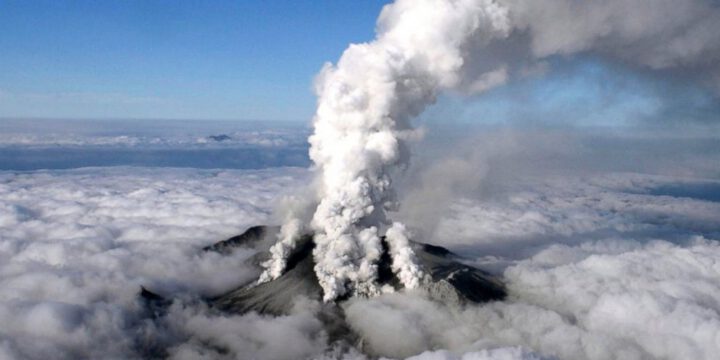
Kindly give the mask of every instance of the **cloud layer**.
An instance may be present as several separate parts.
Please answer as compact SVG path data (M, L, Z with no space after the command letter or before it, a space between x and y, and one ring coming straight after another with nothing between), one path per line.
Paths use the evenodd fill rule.
M70 148L149 148L153 149L224 148L255 147L266 149L285 147L304 147L307 141L307 134L302 125L279 122L271 126L262 123L221 121L139 120L71 120L55 119L51 120L23 119L3 119L0 125L0 148L14 147L31 148L61 147Z
M273 199L305 181L305 170L281 169L262 171L208 171L150 168L91 168L71 171L42 171L26 173L0 172L0 318L0 354L6 359L138 358L145 343L171 347L177 341L191 340L197 331L208 337L213 334L201 330L210 319L197 309L178 306L172 323L162 330L146 319L138 297L140 286L144 285L163 294L178 297L210 296L251 280L258 275L255 269L242 264L253 252L240 249L229 256L200 252L201 247L239 233L249 226L271 221ZM294 320L305 326L304 320L262 319L242 318L261 326L285 327ZM258 354L271 350L256 344Z
M629 173L607 174L593 177L557 176L518 180L508 191L495 196L492 201L467 198L453 203L431 239L468 257L468 262L503 275L508 285L509 300L483 306L453 309L407 294L385 295L375 299L354 301L346 308L352 326L366 337L369 350L396 357L409 356L430 348L448 349L451 353L430 353L428 358L454 359L463 355L472 358L475 351L518 346L531 353L510 355L504 350L496 358L520 358L539 356L563 359L682 359L687 358L712 359L718 348L717 338L720 328L720 288L714 280L719 274L720 205L709 191L702 192L706 197L695 196L693 188L720 189L718 181ZM671 195L666 189L682 189L689 191ZM392 336L402 332L401 341Z
M229 316L217 314L196 301L196 296L217 294L258 277L257 270L242 264L253 252L241 249L227 256L199 253L200 247L235 234L253 224L272 222L273 200L306 184L311 175L307 170L291 168L255 171L136 168L100 168L65 171L0 172L0 323L0 355L10 359L66 359L82 357L139 358L145 351L165 349L167 356L178 359L218 358L323 359L363 359L369 354L394 358L437 359L681 359L686 358L711 359L718 350L717 336L720 332L720 288L717 284L720 229L719 183L701 160L707 156L685 149L682 168L645 156L648 173L628 172L622 162L606 160L598 152L577 156L602 162L601 172L580 171L572 157L543 162L549 169L531 168L529 164L587 143L597 147L597 139L554 130L544 134L536 130L533 143L521 134L510 136L518 141L508 146L506 133L493 135L504 150L484 157L468 157L447 168L469 181L460 185L461 192L442 192L448 199L439 222L425 239L463 253L467 262L503 275L511 295L507 301L461 308L448 307L413 293L390 294L371 299L355 299L344 305L350 326L365 340L360 348L330 343L316 314L319 304L299 299L292 314L276 318L253 314ZM137 297L140 284L178 299L163 321L148 321ZM422 169L437 174L436 163ZM662 153L657 146L648 153ZM606 150L617 147L612 141ZM475 173L467 169L486 169Z

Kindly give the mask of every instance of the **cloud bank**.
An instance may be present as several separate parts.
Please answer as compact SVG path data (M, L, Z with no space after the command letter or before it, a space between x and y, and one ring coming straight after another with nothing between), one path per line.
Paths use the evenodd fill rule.
M307 130L300 124L268 124L213 121L128 120L61 120L1 119L0 124L0 170L68 169L99 166L128 166L251 169L290 166L307 166L310 162L307 153Z
M148 148L152 149L225 148L257 147L265 149L284 147L304 147L307 141L307 133L302 125L278 122L270 126L259 122L210 121L152 120L78 120L50 119L6 119L0 123L0 148L40 148L55 147L89 149L98 148Z
M279 194L292 194L312 177L311 171L290 168L256 171L141 168L100 168L65 171L0 172L0 323L9 325L0 328L0 354L8 359L139 358L154 350L176 359L231 359L253 357L266 359L365 359L369 357L436 359L594 359L713 358L719 347L715 339L720 328L720 288L717 284L720 233L717 171L702 165L708 151L684 147L683 164L671 168L666 160L652 157L673 141L666 141L648 149L642 140L629 141L642 145L631 158L644 154L646 173L627 172L627 164L598 155L612 152L618 143L610 140L598 150L598 137L549 129L545 135L535 128L532 142L528 134L500 130L486 134L506 146L493 156L463 158L466 165L448 168L485 168L476 176L466 176L468 169L445 174L467 179L458 192L444 192L449 199L433 232L424 239L463 253L467 262L502 275L508 286L509 300L479 306L449 307L410 292L353 300L344 305L350 326L364 339L362 345L330 343L316 312L320 305L299 298L291 315L277 317L217 314L197 301L197 295L217 294L257 278L259 271L243 263L253 252L241 249L227 256L199 252L200 247L241 232L247 226L274 221L272 205ZM164 319L151 321L138 298L140 284L177 299ZM569 148L579 150L589 144L597 151L556 158ZM578 169L576 164L596 160L600 170ZM548 167L529 167L539 158L556 160L544 162ZM438 174L434 163L417 171ZM396 215L409 224L415 223L401 212ZM414 192L401 188L400 196Z
M229 256L200 252L201 247L236 234L249 226L270 221L273 199L307 180L305 171L300 169L282 169L240 172L229 170L206 171L150 168L91 168L71 171L41 171L25 173L0 172L0 324L0 354L7 359L141 358L144 349L159 346L170 348L192 338L210 319L199 310L178 305L174 318L176 322L162 328L150 321L138 296L141 284L166 295L180 297L210 296L252 280L259 274L251 267L244 265L244 260L254 253L240 249ZM284 328L295 321L305 326L302 316L299 320L243 319L257 325ZM256 344L258 355L271 350ZM275 350L281 345L268 345ZM182 348L172 351L182 354Z

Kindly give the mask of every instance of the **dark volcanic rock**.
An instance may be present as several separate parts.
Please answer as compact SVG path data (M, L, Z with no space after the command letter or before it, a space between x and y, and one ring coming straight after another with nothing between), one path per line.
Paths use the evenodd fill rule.
M145 308L148 312L149 317L157 319L163 316L167 313L167 310L172 303L172 301L153 292L141 286L141 291L139 295L141 300L144 304Z
M243 246L257 248L258 243L263 241L270 235L274 235L279 231L279 227L275 226L254 226L247 229L244 233L216 243L203 248L203 251L213 251L225 254L229 253L235 248ZM266 249L257 249L260 250L268 250Z
M218 135L212 135L208 136L208 139L218 142L227 141L227 140L231 140L231 137L228 135L224 134L220 134Z
M306 237L297 250L289 260L285 273L276 280L257 285L252 284L238 288L211 300L214 306L223 311L235 313L242 313L253 311L275 315L288 314L291 310L294 298L301 295L314 300L320 300L322 296L322 291L314 271L314 264L312 260L312 250L314 246L310 238Z
M472 303L478 303L505 299L506 293L503 284L495 277L488 273L460 262L458 257L447 249L434 245L414 243L415 252L424 271L431 276L433 282L426 282L423 287L433 299L445 302L453 301L457 304Z
M322 299L322 291L315 273L312 252L314 245L311 236L306 236L299 240L298 248L288 260L285 273L278 279L258 285L252 284L240 287L216 298L208 300L211 305L222 312L235 313L241 314L252 311L260 313L278 316L290 314L297 298L302 296L308 299L319 301ZM355 342L354 335L345 322L343 310L334 304L323 304L318 316L327 332L331 342L341 339L348 342ZM232 242L224 242L225 245L232 244L243 246L259 243L258 232L258 227L253 227L251 232L234 237ZM266 228L261 236L265 236L276 233L279 228ZM260 254L254 261L256 265L268 257L264 254ZM222 249L226 251L231 249L224 245Z
M243 313L251 311L275 315L287 314L291 311L294 299L299 296L315 300L322 300L322 291L314 271L314 262L312 256L313 243L311 235L306 235L300 242L298 248L288 261L287 269L283 275L277 279L260 285L252 284L240 287L209 301L212 305L222 311L234 313ZM421 268L429 275L430 281L424 281L422 287L429 297L437 301L458 305L504 299L506 295L503 284L495 277L479 269L461 263L456 255L444 248L426 244L412 243ZM279 228L256 226L249 229L243 234L205 248L206 251L228 252L239 246L255 246L259 243L264 243L261 250L268 250L268 238L274 239ZM391 270L391 260L386 244L383 240L384 249L378 269L378 282L383 285L388 284L398 289L402 288L400 282ZM260 254L255 261L258 265L268 255Z

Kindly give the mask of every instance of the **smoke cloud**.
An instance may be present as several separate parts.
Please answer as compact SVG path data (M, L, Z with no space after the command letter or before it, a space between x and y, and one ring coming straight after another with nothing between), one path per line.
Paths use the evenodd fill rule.
M460 81L458 73L463 64L462 48L473 35L488 38L505 36L508 28L506 11L492 1L422 2L401 1L385 7L379 19L377 39L370 43L349 46L336 66L326 64L317 80L318 107L314 122L315 133L310 137L310 155L316 166L319 202L310 225L315 234L315 268L327 301L348 293L360 295L376 295L381 292L375 283L378 261L382 252L380 236L388 222L386 211L396 206L390 171L408 162L406 139L413 136L410 121L435 100L438 89L455 87ZM401 272L401 279L406 287L411 288L417 285L420 276L401 224L392 226L390 241L393 253L405 255L393 257L393 268ZM268 264L269 278L278 277L286 251L278 250L273 253L280 256ZM293 241L291 236L283 238L276 248L286 250ZM292 221L287 227L297 228Z
M547 60L557 56L568 57L578 54L601 57L649 70L671 70L677 73L707 71L715 76L719 74L715 61L720 54L720 10L714 2L701 0L625 2L616 0L602 3L553 0L531 2L510 0L398 0L384 8L378 20L376 39L369 43L349 45L336 65L326 64L318 76L316 87L318 102L310 151L316 169L317 205L311 222L304 226L294 217L287 222L260 281L266 281L278 277L284 268L284 262L296 239L304 230L316 233L315 268L327 301L346 294L376 295L382 292L376 285L377 263L382 250L380 237L389 225L387 211L397 208L392 174L408 165L408 142L413 136L411 120L420 114L444 89L466 94L483 92L512 80L549 71ZM413 271L412 256L394 257L393 269L404 269L403 281L409 289L419 282L420 273ZM394 242L397 254L412 252L401 242ZM392 231L393 237L406 239L407 235ZM404 229L401 223L392 229Z

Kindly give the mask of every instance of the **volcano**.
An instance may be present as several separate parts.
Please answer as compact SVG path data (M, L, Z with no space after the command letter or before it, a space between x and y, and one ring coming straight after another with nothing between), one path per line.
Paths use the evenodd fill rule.
M322 291L314 271L314 263L312 252L314 245L312 234L306 234L300 241L295 251L288 260L284 274L277 279L257 285L253 283L239 287L209 301L213 306L222 311L232 313L243 313L254 311L265 314L280 315L288 314L292 307L294 301L299 295L319 302L322 298ZM429 276L422 284L419 290L434 300L455 305L484 302L503 299L506 295L503 284L494 276L486 272L462 263L461 258L443 247L413 242L412 246L422 269ZM254 226L242 234L206 247L203 251L212 251L227 253L238 247L246 247L254 249L257 253L250 261L257 267L269 257L268 250L276 238L280 227L264 226ZM401 291L403 287L391 268L392 261L387 244L383 239L383 252L378 267L378 284L391 287L396 291ZM341 304L347 298L340 298L336 303Z
M289 259L284 274L277 279L261 284L252 283L241 286L217 297L208 300L210 305L224 313L241 314L254 311L259 313L278 316L289 314L296 299L300 297L318 301L322 300L322 290L314 271L315 264L312 254L314 246L312 233L300 238L299 245ZM423 272L428 275L418 291L423 292L429 298L442 303L456 306L504 299L506 295L504 286L498 278L484 271L462 263L461 258L443 247L413 242L412 246ZM253 248L257 253L250 261L257 267L269 257L269 248L276 240L279 227L267 226L256 226L250 228L242 234L206 247L202 250L228 253L239 247ZM332 303L324 304L320 316L331 338L348 340L353 337L352 332L345 323L341 304L348 298L342 298ZM392 259L387 244L383 239L383 252L378 267L378 281L380 285L392 287L396 291L402 291L403 287L391 268Z
M227 314L242 314L254 312L270 316L290 315L297 300L303 298L317 301L322 304L317 316L323 325L331 342L340 341L362 349L362 341L346 322L343 307L348 298L340 298L332 302L322 303L323 293L314 270L315 263L312 254L315 245L312 234L306 234L299 241L295 250L288 259L284 273L274 280L260 284L255 281L238 287L216 297L205 299L208 305L217 312ZM506 295L505 287L498 278L487 272L463 263L461 257L440 246L411 242L418 262L426 276L419 289L412 289L430 299L449 306L460 306L504 299ZM254 250L255 254L248 261L260 271L262 263L270 257L269 250L277 238L280 228L276 226L254 226L239 235L203 248L203 251L229 254L236 249L242 248ZM378 283L386 289L390 287L395 291L404 291L403 286L391 268L392 259L387 244L383 239L383 251L378 267ZM162 318L165 310L172 302L143 287L140 294L153 318Z

